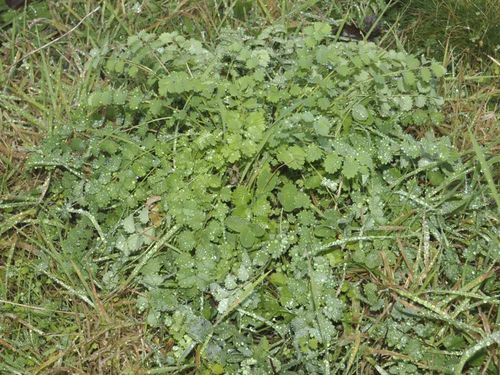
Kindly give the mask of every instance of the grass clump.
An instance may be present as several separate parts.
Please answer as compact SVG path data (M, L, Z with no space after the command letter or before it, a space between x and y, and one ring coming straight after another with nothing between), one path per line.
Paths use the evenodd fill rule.
M455 58L462 59L475 66L492 62L487 58L498 56L500 49L500 26L498 22L500 15L500 5L498 1L492 0L459 0L455 1L443 0L410 0L401 1L399 5L404 9L401 25L405 30L408 49L413 50L419 48L439 59L443 59L448 54L453 54Z
M148 18L128 17L116 27L122 7L97 8L78 2L80 26L65 45L90 51L88 57L76 48L64 54L59 43L41 51L41 69L19 60L3 74L14 79L1 98L7 116L15 120L6 125L9 139L21 139L19 130L34 124L47 133L36 146L25 136L25 147L29 147L28 171L14 168L11 153L1 160L7 173L1 199L1 268L0 369L5 372L128 373L259 373L263 374L384 373L395 374L497 372L498 307L497 162L490 140L478 139L471 125L470 144L457 149L444 134L449 117L444 116L440 84L450 77L437 61L385 49L368 42L341 43L327 22L265 25L286 16L284 9L301 11L286 2L259 2L259 6L236 2L184 2L157 18L174 24L185 17L207 21L209 37L194 24L185 24L176 32L166 32ZM34 93L21 109L16 95L21 84ZM225 24L237 25L250 16L251 31L222 28ZM39 33L57 33L57 21ZM162 6L162 2L148 2L144 12ZM37 176L23 185L17 176ZM14 22L11 42L17 41Z

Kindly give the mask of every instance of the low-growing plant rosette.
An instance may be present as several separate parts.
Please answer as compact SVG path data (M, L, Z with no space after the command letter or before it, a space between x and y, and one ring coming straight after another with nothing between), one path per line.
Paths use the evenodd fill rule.
M94 51L94 65L102 70L101 88L84 97L73 122L54 130L29 160L32 167L57 169L46 199L50 206L40 213L65 224L53 229L53 236L63 238L61 250L65 256L90 268L102 289L113 293L133 284L141 291L137 303L151 329L175 344L154 360L164 366L195 364L208 373L305 374L336 373L340 357L363 355L379 361L374 347L398 354L387 371L400 374L454 368L456 357L440 353L430 338L442 336L443 325L454 332L458 342L445 346L448 352L465 347L465 337L483 336L482 329L457 325L457 320L443 311L414 311L402 299L419 304L418 290L433 280L452 283L460 276L452 265L458 262L452 239L446 247L447 219L464 208L464 200L448 199L468 169L447 138L436 137L430 132L418 140L405 129L442 122L441 99L434 85L446 72L437 62L378 47L371 42L335 43L329 25L316 22L294 37L276 25L253 38L236 30L224 32L214 47L175 33L134 35L125 44ZM486 238L473 238L475 250L496 258ZM429 274L430 266L447 258L448 266L441 276ZM484 196L472 196L474 211L491 204Z

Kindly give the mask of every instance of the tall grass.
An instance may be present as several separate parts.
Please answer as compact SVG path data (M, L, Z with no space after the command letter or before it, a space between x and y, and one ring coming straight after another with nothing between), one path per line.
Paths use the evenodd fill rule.
M500 2L496 0L401 0L398 5L403 12L401 23L406 39L406 45L408 49L425 51L425 53L443 59L451 52L457 59L463 59L469 64L481 67L490 63L488 56L497 56L500 51Z

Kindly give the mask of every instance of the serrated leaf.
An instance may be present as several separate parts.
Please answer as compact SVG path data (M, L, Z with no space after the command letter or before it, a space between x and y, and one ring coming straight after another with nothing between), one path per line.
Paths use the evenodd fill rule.
M288 283L288 279L283 273L279 272L274 272L269 276L269 280L273 285L280 286L286 286Z
M196 242L193 231L183 231L178 235L177 240L177 246L178 246L180 250L187 252L191 251L195 246Z
M249 222L246 220L240 217L232 215L232 216L227 217L225 222L227 227L231 230L238 233L242 233L246 231L250 231L249 228Z
M431 81L432 77L432 75L430 69L427 67L423 67L420 72L421 76L423 80L423 81L427 83Z
M352 157L348 157L344 159L344 164L342 169L342 173L346 178L351 179L355 177L359 171L360 170L358 162Z
M88 99L88 105L92 107L97 107L106 106L111 104L113 100L113 95L112 91L108 90L109 91L105 91L95 92L90 95Z
M331 126L331 124L326 117L321 116L315 123L314 121L314 128L317 134L321 136L328 136Z
M282 162L292 169L300 169L304 166L306 154L302 148L298 146L293 146L283 149L277 156L278 160Z
M188 91L192 88L192 84L187 73L185 72L173 72L168 77L158 80L158 91L161 96L166 96L171 93L174 94L183 92Z
M309 36L313 38L317 41L320 41L331 33L331 27L328 23L322 22L316 22L309 26L304 29L304 33Z
M252 197L251 192L244 186L238 186L233 192L232 194L231 201L235 206L246 206L250 201Z
M117 152L119 148L119 145L115 142L110 139L106 139L101 142L100 147L101 149L111 155Z
M306 149L306 160L312 163L322 158L323 152L320 147L319 148L316 144L312 143L311 145L310 143Z
M306 207L310 204L309 199L306 194L298 190L294 184L290 183L286 183L278 194L278 198L285 211L289 212L299 208Z
M314 122L315 118L315 117L311 112L307 111L303 113L302 114L302 118L305 122L310 123Z
M401 110L406 112L411 110L413 106L413 101L411 97L409 96L401 96L398 101L399 106Z
M420 66L420 62L419 61L416 57L410 55L406 57L406 63L409 69L416 69Z
M252 51L251 56L251 58L247 60L247 66L250 68L254 68L257 66L263 67L267 67L269 63L271 58L269 54L266 50L260 49L262 50L256 50Z
M136 228L135 227L134 217L132 213L131 215L127 216L123 221L122 224L125 231L130 234L135 233Z
M140 211L138 216L139 220L142 224L147 224L149 221L149 211L147 207L143 207Z
M434 74L437 78L440 78L445 75L446 71L446 69L441 65L436 62L433 62L431 65L431 69Z
M116 105L124 105L126 102L128 94L126 91L119 90L115 90L113 94L113 104Z
M418 95L415 99L415 106L419 108L423 108L426 104L426 97L422 95Z
M137 233L134 233L126 240L127 248L130 253L137 252L135 251L139 250L143 243L143 237Z
M332 153L328 154L324 161L324 167L326 172L333 174L337 172L341 167L342 165L342 161L343 161L339 154L335 152L330 152Z
M345 77L349 74L349 68L347 64L341 64L336 67L336 71L340 76Z
M416 82L416 78L414 73L411 71L407 71L403 73L403 78L406 85L410 86L414 86Z

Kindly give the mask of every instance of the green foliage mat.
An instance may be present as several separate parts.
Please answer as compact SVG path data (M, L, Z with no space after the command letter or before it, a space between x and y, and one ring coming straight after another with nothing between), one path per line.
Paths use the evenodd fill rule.
M469 306L449 310L455 296L448 286L460 280L456 293L479 293L477 277L489 278L498 254L487 235L469 238L465 249L459 235L461 211L467 209L480 231L488 219L480 214L493 201L464 187L464 176L471 171L445 138L435 138L430 132L418 140L410 133L429 123L442 121L441 98L436 94L435 81L446 73L438 63L399 52L383 50L371 43L333 43L329 26L318 22L294 37L273 26L255 38L236 31L225 31L214 48L172 32L159 35L141 33L128 39L126 44L94 51L94 67L102 70L102 88L80 103L71 123L54 130L29 160L31 167L55 171L40 219L59 224L46 227L53 241L60 241L61 258L92 271L94 279L105 293L117 292L133 285L143 292L136 302L151 329L174 343L172 349L156 356L155 365L176 366L200 364L206 373L319 374L349 370L359 354L375 363L391 362L385 368L390 374L420 373L434 369L453 370L459 352L486 334L480 326L463 322L460 314L468 314ZM473 264L480 256L485 275L478 275ZM430 286L445 294L421 294ZM40 268L51 267L49 259L41 259ZM464 256L472 266L458 267ZM484 294L494 285L480 284ZM75 269L61 263L71 275Z

